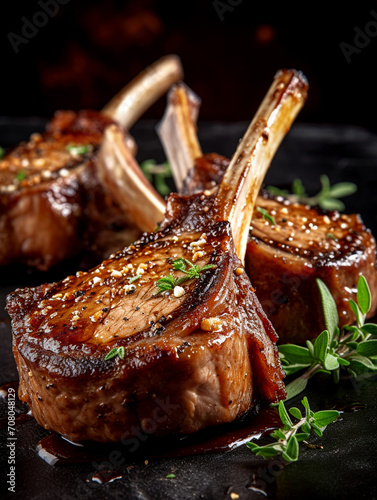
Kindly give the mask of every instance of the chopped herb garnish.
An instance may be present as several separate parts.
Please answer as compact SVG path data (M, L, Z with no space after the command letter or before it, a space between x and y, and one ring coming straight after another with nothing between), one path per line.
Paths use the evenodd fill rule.
M174 474L168 474L167 476L166 474L166 479L172 479L176 478L176 475Z
M364 322L371 306L371 294L365 276L360 276L357 287L356 301L349 300L350 306L356 317L356 325L347 325L342 328L338 327L339 319L336 304L328 288L321 280L317 279L317 283L320 292L326 328L313 342L306 341L307 347L291 344L282 345L278 346L280 356L283 368L287 376L300 371L305 370L303 374L291 382L286 386L287 394L286 400L290 399L303 391L306 387L309 379L320 372L332 375L335 383L339 381L341 368L346 369L350 375L356 377L362 373L377 371L377 324Z
M267 210L261 207L257 206L256 209L258 212L262 214L263 219L264 219L270 222L271 224L276 225L276 223L274 217L269 214Z
M188 260L182 258L178 258L171 264L174 270L183 272L186 276L175 277L171 274L168 276L162 277L155 283L159 289L159 293L164 291L173 290L174 288L182 283L191 279L198 279L201 273L206 270L211 269L217 267L212 264L207 264L200 268L197 264L194 264Z
M170 190L169 186L166 182L166 179L171 178L172 174L169 162L167 162L160 164L156 164L155 160L147 160L142 162L140 166L146 177L150 182L154 182L156 188L159 193L163 196L169 194Z
M282 401L279 402L279 416L282 422L283 427L274 431L270 435L275 441L263 446L259 446L255 443L249 442L245 444L252 452L265 458L269 458L281 454L283 459L289 462L293 462L298 459L299 451L299 442L305 441L310 435L313 430L320 438L327 426L339 417L339 412L335 410L328 410L313 412L310 408L308 400L305 396L301 402L305 409L305 415L303 416L298 408L294 407L289 409L289 413L299 422L293 423Z
M25 179L27 175L25 170L20 170L20 172L19 170L15 176L15 179L19 182L23 181Z
M88 145L82 145L68 144L66 148L71 154L76 155L83 155L89 152L90 148L90 146Z
M2 159L2 158L5 154L5 152L4 147L3 149L0 145L0 159Z
M331 187L328 175L323 175L320 177L321 189L315 196L309 197L300 179L294 179L292 186L292 194L287 190L282 190L274 186L268 186L267 189L271 194L283 196L292 201L310 205L311 206L318 206L326 210L336 210L343 211L345 207L344 203L338 199L351 195L357 191L357 187L354 183L348 182L343 182L335 184Z
M140 279L141 277L141 275L135 275L137 276L129 277L128 280L129 284L131 284L136 281Z
M122 346L120 347L111 349L111 351L106 355L105 360L108 360L113 358L117 356L121 359L124 359L125 351L124 347Z
M337 239L332 233L327 233L327 235L326 235L328 239L331 239L335 241L338 241L338 237Z

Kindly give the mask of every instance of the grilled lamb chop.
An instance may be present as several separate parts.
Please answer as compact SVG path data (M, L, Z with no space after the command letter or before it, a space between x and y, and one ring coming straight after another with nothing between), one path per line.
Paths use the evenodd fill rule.
M280 196L274 197L261 190L255 205L274 217L276 224L272 224L259 210L254 210L246 252L246 269L260 301L279 336L280 342L304 343L308 339L314 338L325 328L320 295L316 285L316 278L323 280L330 290L336 302L341 326L354 323L355 317L349 305L349 299L355 300L358 279L361 274L365 276L373 293L371 308L367 317L373 317L377 309L377 275L375 265L376 242L358 214L346 215L335 211L327 213L321 210L297 203L292 203ZM220 183L229 163L228 158L215 154L202 154L196 135L196 120L199 98L183 84L179 84L170 89L165 117L157 128L172 169L175 181L180 188L181 193L188 194L212 189Z
M244 253L253 205L271 158L305 98L306 83L298 73L280 72L276 77L256 116L235 153L217 193L212 195L199 194L187 197L171 194L160 232L145 234L140 241L118 253L87 273L79 273L57 283L16 291L7 298L7 309L11 317L14 336L14 353L20 376L20 399L28 402L35 417L43 427L57 431L72 440L116 441L137 435L141 430L158 435L169 433L190 433L207 426L231 421L246 412L258 401L275 402L285 394L274 331L259 303L241 262Z
M44 134L33 134L28 143L22 143L0 161L0 266L15 262L45 270L65 259L78 254L83 250L88 250L100 256L97 261L109 255L112 248L109 243L117 249L133 241L140 233L134 223L107 195L99 182L96 170L96 158L105 127L117 122L125 135L124 140L132 145L132 139L124 133L154 100L159 97L176 81L182 77L182 70L178 57L167 56L145 70L106 106L101 113L86 111L75 112L69 111L57 112Z

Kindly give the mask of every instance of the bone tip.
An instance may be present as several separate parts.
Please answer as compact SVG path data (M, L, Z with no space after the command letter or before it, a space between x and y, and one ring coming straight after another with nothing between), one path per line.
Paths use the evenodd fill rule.
M308 80L305 75L302 71L294 69L281 69L276 72L274 79L277 80L281 80L284 82L292 82L294 88L300 91L305 96L309 86Z
M165 64L174 68L174 72L177 80L182 80L184 77L184 73L183 66L181 60L179 56L175 54L169 54L164 56L163 56L157 61L156 61L155 65L161 65Z

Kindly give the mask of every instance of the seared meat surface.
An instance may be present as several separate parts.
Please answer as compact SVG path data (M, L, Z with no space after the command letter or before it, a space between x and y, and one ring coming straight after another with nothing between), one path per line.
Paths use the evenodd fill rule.
M98 180L95 165L96 154L101 142L104 130L112 121L99 113L91 111L83 111L76 113L69 111L57 112L44 134L33 134L28 143L23 143L14 149L0 161L0 265L18 262L43 270L47 269L60 261L78 254L81 250L90 248L93 244L93 235L112 230L113 228L124 229L130 227L130 223L110 198L104 192ZM128 242L136 237L138 230L129 231Z

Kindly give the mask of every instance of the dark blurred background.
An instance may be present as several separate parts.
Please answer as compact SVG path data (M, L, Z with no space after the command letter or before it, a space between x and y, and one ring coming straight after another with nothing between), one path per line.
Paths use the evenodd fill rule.
M242 120L251 118L278 68L293 67L304 71L310 83L310 97L300 117L300 121L354 124L377 130L376 120L377 2L320 2L296 5L291 2L252 2L248 0L191 0L187 2L148 0L131 1L103 0L28 0L3 3L1 19L1 87L0 116L49 116L57 109L100 108L143 68L164 54L175 53L181 57L185 70L185 80L202 98L201 120ZM160 118L165 104L163 99L145 115L150 118ZM43 5L50 14L43 14Z

